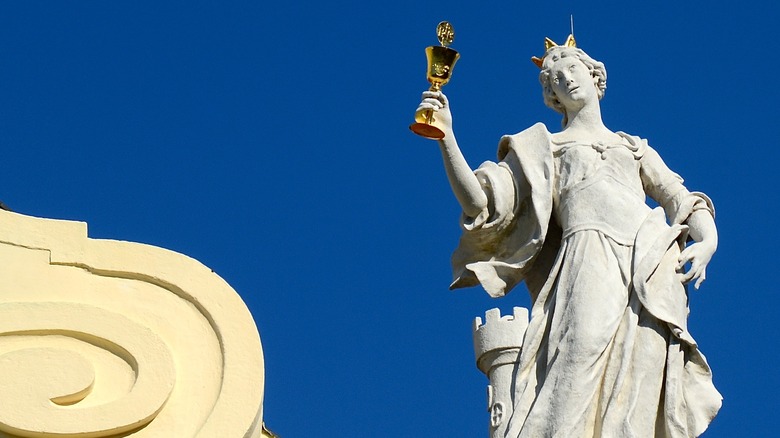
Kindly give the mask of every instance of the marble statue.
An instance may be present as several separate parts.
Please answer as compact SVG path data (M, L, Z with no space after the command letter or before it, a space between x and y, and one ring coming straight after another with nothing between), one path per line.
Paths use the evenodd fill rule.
M681 177L671 171L644 138L608 129L602 121L599 104L606 88L606 67L579 49L571 36L564 46L549 42L544 58L537 59L545 104L563 115L563 130L552 134L541 122L519 133L500 138L497 162L487 162L472 171L460 150L453 131L449 100L441 91L425 91L418 110L431 110L446 135L438 141L449 181L462 210L462 238L452 257L454 288L481 285L492 297L501 297L524 280L531 295L532 307L519 354L511 372L511 405L490 421L499 423L504 437L693 437L702 434L721 407L721 396L713 385L710 367L687 328L688 302L687 283L698 289L706 275L706 268L718 244L712 201L704 194L687 190ZM645 202L647 195L661 206L652 210Z

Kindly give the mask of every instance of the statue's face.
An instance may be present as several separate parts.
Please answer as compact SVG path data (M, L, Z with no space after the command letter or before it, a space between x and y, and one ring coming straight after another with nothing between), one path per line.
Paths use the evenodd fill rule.
M598 91L596 87L594 79L590 73L589 69L577 57L569 56L556 60L550 69L550 85L558 100L567 110L572 110L581 108L587 103L594 100L598 102Z

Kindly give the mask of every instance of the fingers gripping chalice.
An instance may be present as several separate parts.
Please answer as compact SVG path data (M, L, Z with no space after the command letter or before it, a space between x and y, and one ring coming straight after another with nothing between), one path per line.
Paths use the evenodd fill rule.
M437 37L441 46L430 46L425 49L428 63L427 79L431 84L430 91L438 92L450 80L453 68L459 57L459 53L448 47L454 39L454 30L449 22L443 21L437 25ZM437 121L432 109L418 109L415 115L415 123L410 125L410 129L416 134L429 139L441 139L445 136L444 131L437 126Z

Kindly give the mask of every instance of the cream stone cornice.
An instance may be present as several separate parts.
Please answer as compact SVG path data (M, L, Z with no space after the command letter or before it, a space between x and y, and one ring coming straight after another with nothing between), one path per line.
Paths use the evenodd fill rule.
M0 210L0 437L256 437L261 436L264 378L262 345L252 317L238 294L220 277L199 262L181 254L153 246L129 242L88 238L86 223L36 218Z

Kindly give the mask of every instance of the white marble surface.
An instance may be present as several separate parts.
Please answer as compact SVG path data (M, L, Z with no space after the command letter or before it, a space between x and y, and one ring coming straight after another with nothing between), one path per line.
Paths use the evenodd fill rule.
M609 129L602 123L600 101L606 89L606 67L578 48L554 46L547 51L540 76L546 105L563 114L563 130L551 134L542 123L500 140L497 163L487 162L473 172L461 153L454 134L448 100L441 92L425 92L419 108L434 110L446 134L439 142L446 173L463 212L463 235L453 257L454 288L480 285L492 296L501 297L524 280L532 296L531 316L513 378L512 403L502 415L508 417L506 437L588 436L689 437L701 435L720 407L721 397L712 384L710 368L687 329L687 283L700 287L717 244L713 204L706 195L689 191L645 139ZM661 206L653 211L645 202L647 195Z

